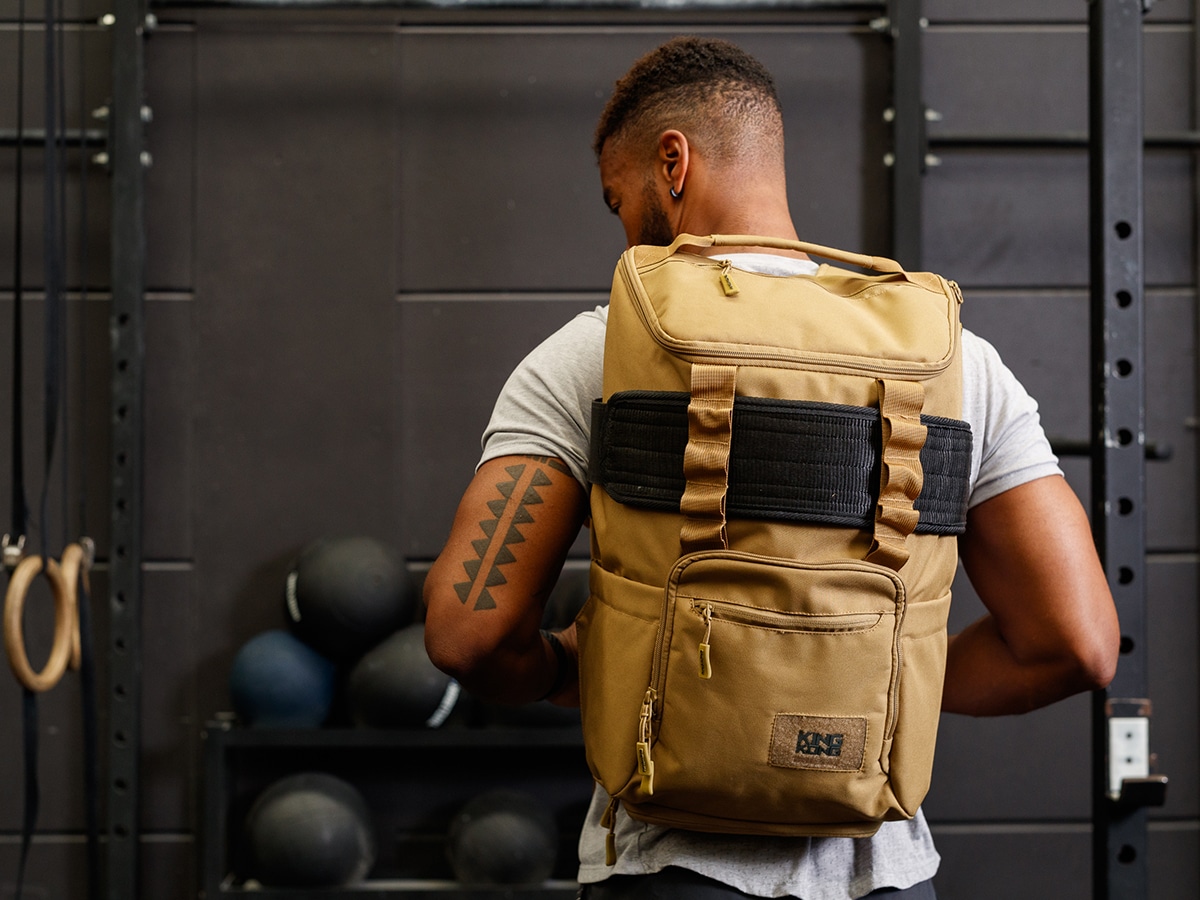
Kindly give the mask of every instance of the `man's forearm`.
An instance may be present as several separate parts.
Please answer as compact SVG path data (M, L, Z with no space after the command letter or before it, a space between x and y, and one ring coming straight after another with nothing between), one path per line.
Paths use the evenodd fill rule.
M1069 656L1020 659L1004 640L991 616L985 616L950 638L942 705L943 711L978 716L994 716L1024 713L1061 700L1076 693L1101 686L1080 661Z

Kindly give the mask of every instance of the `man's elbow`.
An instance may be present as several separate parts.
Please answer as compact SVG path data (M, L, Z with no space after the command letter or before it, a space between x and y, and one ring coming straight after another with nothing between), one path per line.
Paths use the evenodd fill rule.
M1119 630L1114 628L1095 635L1086 641L1077 642L1072 648L1071 664L1077 689L1079 692L1105 689L1115 677L1120 650L1120 639Z
M440 594L438 585L427 578L424 594L426 608L424 638L427 655L435 667L462 683L468 682L493 651L488 633L465 623L455 607L460 606L456 595L450 597Z
M1098 690L1106 688L1112 681L1116 673L1119 654L1120 640L1119 635L1115 640L1093 648L1092 652L1080 659L1080 669L1086 690Z
M425 630L425 646L428 657L435 667L461 683L469 683L490 655L491 649L452 627L439 622L436 616L427 616Z

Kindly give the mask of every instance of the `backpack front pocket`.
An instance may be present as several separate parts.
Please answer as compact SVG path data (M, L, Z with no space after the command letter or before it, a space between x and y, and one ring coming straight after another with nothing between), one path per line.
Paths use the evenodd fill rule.
M888 780L888 753L896 719L901 666L899 633L905 610L904 585L892 570L865 562L807 563L713 550L681 558L668 581L653 676L650 750L654 767L653 794L639 797L657 808L720 810L730 820L777 822L783 828L811 823L844 823L882 819L895 804Z

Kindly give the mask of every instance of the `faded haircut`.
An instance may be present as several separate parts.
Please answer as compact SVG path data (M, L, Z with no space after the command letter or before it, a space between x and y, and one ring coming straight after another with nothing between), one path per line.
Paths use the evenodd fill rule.
M602 112L593 138L593 149L598 160L607 142L640 144L650 153L651 141L668 128L677 128L715 159L727 161L746 151L781 153L783 136L781 111L774 80L763 65L735 45L724 40L679 36L639 59L616 84L614 92Z

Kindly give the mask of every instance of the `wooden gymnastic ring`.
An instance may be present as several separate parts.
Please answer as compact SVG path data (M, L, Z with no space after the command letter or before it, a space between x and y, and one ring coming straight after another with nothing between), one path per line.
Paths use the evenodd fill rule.
M78 587L81 580L85 593L90 594L90 585L88 575L90 564L90 553L79 543L69 545L64 549L61 563L62 573L70 599L70 607L72 612L71 651L69 665L72 670L79 670L81 663L82 655L79 610L79 599Z
M28 689L35 692L43 692L55 686L63 676L71 655L73 626L75 614L71 604L71 592L67 589L61 568L53 559L48 560L45 569L55 599L55 626L53 644L46 664L41 673L35 673L29 664L22 632L22 621L25 599L34 578L44 568L41 556L29 556L21 561L11 575L6 595L4 613L4 638L10 666L18 681Z

